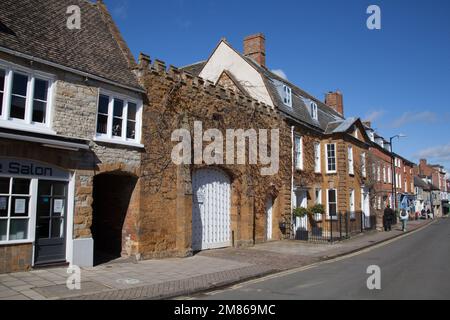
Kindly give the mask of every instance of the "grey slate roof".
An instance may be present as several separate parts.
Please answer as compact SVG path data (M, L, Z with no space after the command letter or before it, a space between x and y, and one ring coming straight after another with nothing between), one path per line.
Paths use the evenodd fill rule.
M142 90L136 78L129 68L129 62L115 40L98 5L85 0L0 0L0 47L5 48L90 74L130 87ZM69 30L66 26L69 15L66 12L69 5L78 5L81 10L81 30Z
M262 67L253 60L236 51L239 55L255 68L262 76L271 97L275 105L279 110L293 118L309 125L323 132L327 131L331 122L342 122L346 119L338 113L332 108L326 105L321 101L306 92L290 82L280 77L264 67ZM278 92L276 83L281 83L290 87L292 91L292 108L285 105L282 100L281 96ZM198 63L181 68L181 69L190 73L195 76L199 75L206 64L206 60ZM310 100L316 102L318 109L318 121L313 119L311 114L309 105L307 106L306 101Z

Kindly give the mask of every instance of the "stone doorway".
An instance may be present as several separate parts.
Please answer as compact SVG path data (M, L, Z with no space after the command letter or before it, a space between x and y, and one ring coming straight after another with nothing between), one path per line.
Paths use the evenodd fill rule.
M125 223L131 200L132 195L138 180L135 176L124 174L105 173L94 177L93 198L93 209L92 234L94 242L94 265L106 263L121 257L124 251L126 240L126 232L124 231Z

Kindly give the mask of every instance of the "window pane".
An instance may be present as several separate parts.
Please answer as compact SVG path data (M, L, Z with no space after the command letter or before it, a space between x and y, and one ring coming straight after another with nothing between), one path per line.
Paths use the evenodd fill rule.
M40 100L47 101L48 83L48 82L43 80L37 79L35 79L34 94L34 99L38 99Z
M113 136L121 137L122 135L122 119L114 118L113 121Z
M11 216L14 217L24 217L28 216L28 212L29 198L19 197L13 197L12 200Z
M15 73L13 77L13 84L12 93L17 95L26 96L27 90L28 77L20 74Z
M21 97L16 96L12 96L11 103L10 117L12 118L25 120L25 111L26 99Z
M0 241L6 241L7 239L7 226L8 220L0 220Z
M65 184L61 183L54 183L53 186L53 196L65 196Z
M3 106L3 97L4 87L5 71L0 69L0 115L2 114Z
M133 121L128 121L127 124L127 138L130 139L134 139L136 138L135 131L136 127L136 123Z
M114 117L122 117L123 113L123 109L124 103L123 101L118 99L114 99Z
M33 116L32 121L35 122L41 123L45 123L46 109L47 103L35 100L33 102Z
M330 203L335 203L336 201L336 192L333 190L329 190L329 198L328 198Z
M100 95L99 100L98 112L104 114L108 114L109 98L108 96Z
M51 236L53 238L62 238L63 236L63 222L64 220L60 218L55 218L57 219L52 219L52 223Z
M97 133L104 134L108 133L107 132L107 125L108 117L105 115L100 115L99 113L97 121Z
M0 196L0 217L7 217L8 215L8 203L9 197L7 196Z
M4 92L4 83L5 75L5 71L0 69L0 91L3 92Z
M336 216L337 211L336 208L336 204L330 204L329 206L329 210L330 216Z
M0 194L9 194L9 190L10 178L0 178Z
M49 219L39 219L38 222L36 230L37 230L37 237L40 239L48 239L49 237L50 228L49 227Z
M24 194L28 195L30 192L30 180L26 179L13 179L13 186L12 193L15 194Z
M10 222L10 235L9 240L26 240L28 237L28 219L22 219L18 220L12 219Z
M51 182L39 181L38 194L40 196L50 196L51 194Z
M65 200L63 199L53 199L53 209L52 216L55 217L59 217L64 216L65 204Z
M50 216L50 202L51 198L49 197L39 197L38 200L38 208L37 213L38 217L46 217Z
M129 101L128 106L128 120L136 120L136 115L137 107L135 103L130 103Z

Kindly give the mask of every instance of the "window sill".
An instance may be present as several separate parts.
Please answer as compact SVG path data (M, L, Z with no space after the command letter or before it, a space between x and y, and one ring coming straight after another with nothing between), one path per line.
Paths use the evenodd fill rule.
M34 242L30 240L18 240L16 241L0 241L0 246L16 245L23 244L31 244Z
M143 148L146 147L142 144L134 142L121 140L117 139L110 139L105 137L97 136L95 137L94 137L93 141L97 142L113 144L120 145L137 148Z
M29 124L11 121L12 120L0 120L0 127L28 132L34 133L38 133L50 135L56 135L58 134L54 131L47 127L33 124Z

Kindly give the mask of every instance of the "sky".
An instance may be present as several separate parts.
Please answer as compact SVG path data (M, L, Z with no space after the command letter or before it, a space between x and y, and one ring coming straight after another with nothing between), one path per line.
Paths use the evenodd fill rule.
M427 158L431 163L444 165L450 172L450 0L388 0L384 1L346 0L286 0L282 1L254 0L104 0L135 57L143 52L170 65L180 67L207 59L223 36L237 49L242 51L242 42L245 36L261 32L266 35L266 55L268 68L284 73L290 81L321 100L328 91L340 90L344 95L344 112L346 117L355 117L372 121L372 127L387 139L398 134L405 134L405 138L394 140L394 151L417 163L420 158ZM371 5L379 5L381 12L381 30L368 30L366 22L370 16L366 9Z

